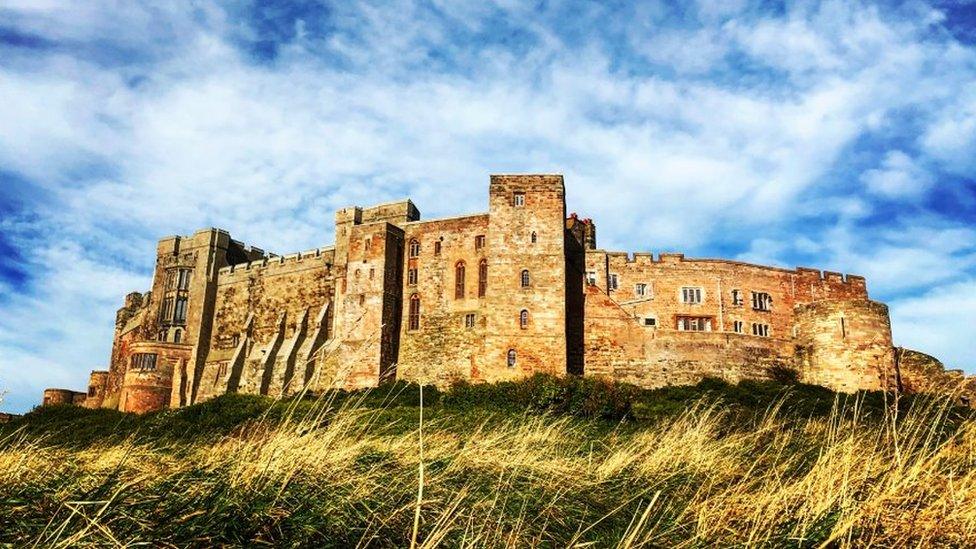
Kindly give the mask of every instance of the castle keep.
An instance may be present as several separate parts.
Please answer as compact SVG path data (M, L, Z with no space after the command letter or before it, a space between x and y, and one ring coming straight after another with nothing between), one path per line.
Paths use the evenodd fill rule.
M45 390L44 404L71 403L139 412L189 405L232 391L277 396L308 390L369 387L394 378L445 385L457 380L492 382L540 373L605 376L647 387L694 383L707 376L733 381L787 376L839 390L942 388L955 381L972 384L925 355L893 347L887 307L869 299L864 278L803 268L792 270L714 259L689 259L680 254L629 254L598 249L594 222L567 214L563 178L558 175L492 175L487 213L426 221L410 200L335 212L335 245L282 256L233 240L227 232L215 228L159 240L151 291L127 295L117 317L109 370L92 372L87 394L61 389Z

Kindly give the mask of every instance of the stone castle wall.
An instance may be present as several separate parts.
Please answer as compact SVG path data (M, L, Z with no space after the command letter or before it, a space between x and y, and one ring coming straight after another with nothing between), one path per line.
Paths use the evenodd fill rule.
M45 392L45 402L88 401L84 405L142 412L197 403L231 391L277 396L338 387L368 387L392 378L444 385L463 379L474 382L507 380L538 373L604 376L646 387L694 383L708 376L733 381L790 377L846 391L865 389L940 390L959 386L960 399L976 390L976 383L893 347L886 306L869 300L864 278L803 268L792 270L724 260L686 259L682 254L628 254L597 249L595 223L566 213L565 187L559 175L495 175L490 178L487 213L424 221L410 200L336 211L334 245L279 257L234 240L224 231L212 228L159 240L151 290L127 295L118 315L109 371L91 373L88 395L55 388ZM132 357L144 353L158 357L153 370L140 369Z

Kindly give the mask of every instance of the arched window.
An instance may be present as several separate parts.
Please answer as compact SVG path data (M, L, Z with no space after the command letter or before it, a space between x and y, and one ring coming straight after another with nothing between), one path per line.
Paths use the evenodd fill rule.
M465 264L463 261L459 261L455 267L455 299L463 299L465 296Z
M538 239L537 234L534 230L531 234L531 242L532 244L536 244Z
M420 252L420 243L415 239L410 239L408 251L409 253L409 257L414 258L418 257Z
M486 294L487 283L488 269L488 264L486 259L482 259L479 265L478 295L480 297L484 297Z
M507 366L510 368L514 368L516 364L517 358L517 352L513 349L509 349L507 355Z
M521 275L521 287L526 288L530 286L530 275L528 270L522 270Z
M182 331L178 329L174 331L173 342L174 343L181 343L182 335Z
M418 330L420 326L420 298L418 294L413 294L410 299L408 319L408 330Z
M521 329L527 329L529 321L529 313L527 310L523 310L520 312L519 323Z

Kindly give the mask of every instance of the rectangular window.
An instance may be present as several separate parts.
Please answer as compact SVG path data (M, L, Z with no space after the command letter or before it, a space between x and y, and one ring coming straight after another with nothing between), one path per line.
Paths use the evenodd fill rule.
M483 235L479 235L475 237L475 248L476 250L480 250L485 247L485 236Z
M414 268L410 268L412 269L408 269L407 275L408 281L408 285L412 286L417 285L418 281L418 269Z
M647 317L643 319L643 322L644 326L656 326L656 319L652 317Z
M439 241L435 241L434 246L434 255L437 256L441 255L441 249L442 243Z
M132 355L131 364L132 369L140 371L154 371L156 368L156 363L157 355L153 353L139 353Z
M751 292L752 300L752 309L759 311L770 311L772 302L771 296L767 293L763 292Z
M639 283L635 285L635 295L639 297L645 297L647 294L647 284L643 283Z
M176 299L175 307L174 322L179 323L184 323L186 319L188 297L180 297Z
M712 319L708 317L678 316L677 319L677 329L680 331L712 331Z
M515 207L523 207L525 204L525 192L515 192L514 195L513 203Z
M743 306L743 298L742 291L738 289L733 289L731 293L732 301L732 306Z
M464 326L469 329L475 327L476 317L475 313L467 313L464 318Z
M597 283L597 275L596 271L588 271L586 275L586 280L587 284L592 285L596 285Z
M165 289L170 290L174 289L176 286L177 276L177 272L174 270L168 270L166 276Z
M610 274L608 282L608 290L617 290L619 286L619 280L617 274Z
M164 299L160 309L160 313L159 318L160 323L168 323L172 321L174 298L170 297Z
M752 323L752 334L756 336L765 337L769 337L769 326L766 324L756 323Z
M743 322L741 321L735 320L737 321L733 321L733 332L738 333L743 333Z
M686 304L700 304L702 301L702 292L701 288L695 287L682 287L682 302Z

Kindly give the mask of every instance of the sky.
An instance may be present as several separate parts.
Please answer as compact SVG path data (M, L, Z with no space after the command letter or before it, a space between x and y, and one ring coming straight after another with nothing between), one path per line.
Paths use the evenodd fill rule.
M747 2L409 1L180 2L5 0L0 3L0 392L0 410L22 412L39 403L43 387L85 388L89 370L107 368L117 307L127 292L149 289L157 238L217 225L235 238L280 254L331 244L335 209L411 197L427 219L486 210L489 173L564 173L570 210L595 219L601 248L730 258L788 267L806 266L867 276L870 296L890 304L895 343L934 354L950 366L976 374L976 2Z

